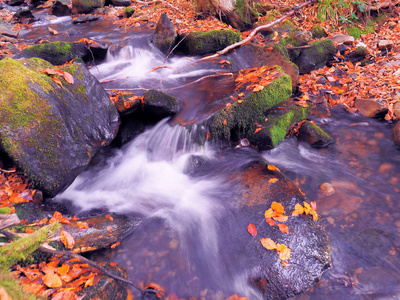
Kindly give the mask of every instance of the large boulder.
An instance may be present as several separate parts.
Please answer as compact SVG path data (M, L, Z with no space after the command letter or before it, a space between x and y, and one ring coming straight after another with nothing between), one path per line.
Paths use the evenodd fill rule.
M286 49L279 45L269 45L263 46L250 43L242 46L232 53L226 56L227 60L232 61L234 71L248 68L267 66L273 66L277 65L281 67L285 73L291 77L293 91L297 87L299 80L299 72L298 68L295 64L291 62L288 54Z
M314 70L324 67L328 61L332 59L336 51L334 44L329 38L325 40L319 40L314 42L310 44L310 48L300 50L296 50L293 54L295 54L292 60L299 68L300 74L304 74L309 73Z
M23 50L13 57L16 59L23 58L28 58L37 57L45 60L49 62L54 65L61 65L77 57L81 58L85 58L89 55L89 51L86 46L84 42L75 43L63 42L52 42L50 43L33 45Z
M105 0L72 0L72 11L75 15L75 13L80 14L84 14L89 13L98 8L102 8L105 4Z
M50 14L52 14L59 17L62 16L67 16L71 14L71 8L70 10L71 1L69 0L59 0L55 1L51 9L50 10Z
M164 12L160 17L157 23L156 28L152 40L156 47L160 49L160 51L167 55L173 48L175 44L177 37L177 33L173 25L167 15Z
M284 73L278 66L267 71L274 75L272 82L264 87L254 87L250 93L245 94L247 88L246 85L242 86L244 92L240 89L237 91L243 95L216 112L209 120L209 128L210 138L214 140L237 141L242 138L247 138L250 142L261 150L268 149L275 147L279 141L285 137L287 127L283 131L272 128L269 128L273 123L273 119L268 111L286 101L292 95L292 88L290 76ZM290 111L289 115L281 115L280 109L277 109L279 114L278 118L274 123L289 125L293 123L293 119L294 113ZM306 118L307 114L300 112L300 115ZM250 75L244 75L245 79ZM276 114L275 109L272 114Z
M219 51L230 45L235 43L241 41L241 37L240 33L232 30L212 30L204 32L201 31L191 32L188 34L184 34L180 36L182 42L179 48L181 51L189 55L202 55Z
M110 143L116 135L119 125L119 116L117 110L100 84L82 64L65 65L60 70L67 72L73 77L67 81L58 75L48 75L40 70L54 68L51 64L41 59L36 58L16 60L7 58L0 61L0 134L1 146L34 184L38 188L44 191L47 196L54 196L71 183L74 179L88 164L93 156L101 147Z
M177 113L180 109L180 104L176 98L160 91L152 89L153 90L146 91L143 96L143 104L142 111L147 115L154 118L158 121L166 117L171 116Z

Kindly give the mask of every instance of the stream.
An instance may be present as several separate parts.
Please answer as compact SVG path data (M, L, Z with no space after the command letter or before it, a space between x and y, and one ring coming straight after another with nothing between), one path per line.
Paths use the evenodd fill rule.
M115 261L126 268L130 279L138 283L148 284L154 282L166 288L168 294L175 294L181 299L224 299L235 293L253 300L262 297L248 282L244 269L245 261L232 255L229 246L235 240L227 238L235 221L234 188L228 176L249 162L262 158L278 167L313 201L317 202L317 212L322 216L331 242L333 265L310 291L297 296L292 299L400 299L400 177L400 151L393 144L390 126L380 121L346 113L338 108L332 110L332 117L314 120L336 141L327 148L316 149L293 138L287 138L271 151L259 152L251 148L223 149L208 143L200 148L193 140L196 128L190 132L172 120L164 119L119 149L97 156L89 169L79 176L69 188L56 198L60 201L68 201L77 212L98 209L143 217L143 223L114 250L105 250L91 254L91 259L98 261ZM216 97L215 86L193 85L181 92L174 91L174 87L182 86L196 79L222 70L206 64L194 64L190 58L174 57L165 62L165 58L149 41L152 32L123 32L102 21L73 25L79 36L119 44L107 56L106 60L92 67L90 72L101 81L110 81L103 86L108 89L154 88L179 96L184 105L183 120L188 121L198 118L207 97ZM36 29L23 38L33 41L45 31L48 24L37 23ZM331 183L336 192L330 196L323 196L318 187L325 182ZM58 31L71 27L70 19L66 18L51 24ZM201 160L212 161L211 168L201 169ZM153 68L165 64L169 67L150 72ZM132 289L135 299L141 299L136 290Z

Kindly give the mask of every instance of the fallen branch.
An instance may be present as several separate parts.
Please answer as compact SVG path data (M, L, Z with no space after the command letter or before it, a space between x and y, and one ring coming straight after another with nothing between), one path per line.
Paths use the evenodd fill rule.
M121 80L129 78L129 76L127 76L125 77L113 79L108 80L100 81L101 84L106 83L113 82L119 80Z
M143 88L133 88L131 89L104 89L107 91L112 91L116 90L121 91L131 91L142 90L146 91L149 89Z
M2 230L8 227L19 224L20 222L20 220L16 214L0 214L0 230Z
M180 12L180 13L184 14L183 11L171 4L166 1L162 0L145 1L135 0L135 2L142 4L150 4L154 3L161 2Z
M13 168L9 170L5 170L1 168L0 167L0 171L4 173L11 173L16 172L16 168Z
M313 47L309 45L305 45L305 46L290 47L286 47L287 50L293 50L306 49L311 48Z
M187 36L186 34L172 49L173 50L169 51L168 55L166 57L163 63L165 63L169 57L173 52L179 45Z
M239 42L233 44L214 54L200 59L201 60L206 60L215 58L221 55L225 54L231 50L235 49L237 47L245 44L251 41L259 31L264 30L277 24L281 22L293 14L298 10L299 10L308 5L316 2L318 0L310 0L298 6L297 6L283 16L272 22L268 24L259 26L254 29L249 35L247 38Z
M146 73L150 73L159 69L164 68L172 68L166 65L161 65L156 67L155 67Z
M181 86L175 87L168 89L169 90L173 90L178 89L189 86L190 85L201 81L208 78L213 78L223 76L233 76L233 73L219 73L211 75L204 76L196 80Z

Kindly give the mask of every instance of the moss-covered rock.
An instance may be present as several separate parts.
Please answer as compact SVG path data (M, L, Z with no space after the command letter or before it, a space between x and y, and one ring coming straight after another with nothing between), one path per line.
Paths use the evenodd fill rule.
M195 32L191 32L179 38L184 40L181 44L180 50L185 53L189 55L202 55L219 51L230 45L235 43L241 41L241 36L238 32L231 30L212 30L204 32L200 31Z
M153 118L160 120L166 117L171 116L177 113L180 109L180 104L176 98L165 93L155 90L149 90L144 93L143 98L144 101L142 109L143 112Z
M153 42L157 48L161 50L164 54L168 55L173 48L175 44L177 37L177 33L173 25L167 15L164 12L160 17L157 23L155 31L153 37Z
M280 76L260 91L252 92L248 95L239 101L237 100L229 106L224 108L219 111L210 119L209 124L210 139L213 140L237 141L241 138L247 138L250 142L261 150L270 148L271 141L260 138L260 131L258 129L260 125L264 126L266 123L266 118L268 114L268 110L288 99L292 93L292 89L290 77L282 71ZM275 145L279 142L278 138L274 138ZM275 134L274 128L271 133ZM282 138L286 135L286 131Z
M304 49L297 58L295 58L293 62L299 67L300 74L304 74L309 73L314 70L324 67L328 61L332 58L336 51L334 44L329 38L324 40L319 40L314 42L310 44L311 48Z
M71 1L69 0L59 0L55 1L50 11L50 14L52 14L56 16L67 16L71 14L71 8L70 10Z
M298 139L302 141L304 141L308 143L312 146L317 148L324 147L328 146L329 144L333 143L334 140L317 125L314 123L309 121L305 121L301 126L299 130Z
M234 52L225 56L227 60L232 62L233 68L234 70L238 70L248 68L277 65L282 68L285 73L291 77L292 87L293 91L297 87L299 79L299 74L298 67L290 61L286 48L280 45L272 44L262 46L250 43L240 47Z
M135 11L136 10L132 7L125 7L123 11L123 18L130 18L133 14L134 16Z
M84 58L89 55L89 51L86 47L85 43L81 42L80 43L58 42L52 42L50 43L33 45L21 51L21 52L14 56L14 59L38 57L47 61L54 65L61 65L75 58L75 57Z
M15 60L6 58L0 61L0 138L2 147L14 161L34 183L37 188L41 189L49 196L53 196L67 186L87 165L94 154L104 145L110 143L117 133L119 122L119 114L102 87L83 65L77 64L62 67L61 69L71 74L75 82L71 84L56 75L63 87L54 82L50 76L41 72L41 68L54 68L51 64L38 58Z
M95 9L104 7L105 3L105 0L72 0L72 12L75 13L82 14L89 13Z
M318 25L315 25L311 28L312 36L315 39L319 39L327 37L328 35L322 27Z
M290 32L287 37L281 39L280 42L281 45L287 47L285 46L291 45L292 47L296 47L305 45L309 43L313 39L312 34L308 31L293 31L295 32Z

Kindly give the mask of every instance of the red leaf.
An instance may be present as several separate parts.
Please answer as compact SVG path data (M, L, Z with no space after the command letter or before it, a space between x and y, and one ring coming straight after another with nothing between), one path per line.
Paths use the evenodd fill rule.
M256 128L254 134L259 133L257 132L261 131L261 128Z
M289 233L289 230L287 225L283 224L277 224L278 227L282 233Z
M257 229L251 222L247 227L248 232L253 236L255 236L257 233Z

